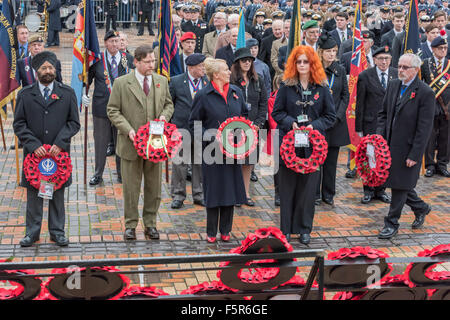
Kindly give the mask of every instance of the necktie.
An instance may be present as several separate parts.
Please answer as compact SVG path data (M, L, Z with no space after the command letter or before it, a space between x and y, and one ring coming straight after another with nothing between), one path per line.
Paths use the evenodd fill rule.
M436 68L439 74L440 72L441 74L442 63L442 59L440 62L439 60Z
M382 85L385 90L386 88L386 82L385 77L386 75L383 71L381 74L381 85Z
M340 41L344 42L346 40L345 33L344 31L341 31L341 38L342 40Z
M400 95L400 99L402 97L407 88L407 86L406 85L402 85L401 88Z
M117 78L118 76L118 66L114 56L112 56L111 67L111 74L113 79Z
M25 50L24 46L21 46L20 49L20 58L23 58L25 54Z
M49 97L50 89L47 87L45 87L44 90L44 97L45 101L48 101Z
M148 78L145 76L144 78L143 89L146 96L148 96L149 92L149 87Z

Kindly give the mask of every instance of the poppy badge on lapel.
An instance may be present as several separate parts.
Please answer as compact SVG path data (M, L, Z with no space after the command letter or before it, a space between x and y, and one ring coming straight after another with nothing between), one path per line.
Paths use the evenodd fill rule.
M410 98L411 99L415 98L415 92L412 92Z
M59 98L59 96L55 94L52 94L51 97L53 100L58 100Z

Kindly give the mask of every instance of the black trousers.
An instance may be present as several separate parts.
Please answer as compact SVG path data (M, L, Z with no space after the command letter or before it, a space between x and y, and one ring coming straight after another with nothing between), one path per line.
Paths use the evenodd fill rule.
M275 200L280 199L279 192L279 170L277 173L273 175L274 184L275 194Z
M43 213L43 198L38 197L39 190L29 187L27 191L26 220L26 235L35 240L39 238L42 223ZM60 235L64 235L65 216L64 197L64 186L54 192L52 200L49 200L48 227L50 235L54 237Z
M392 189L392 196L388 216L384 218L385 226L391 227L397 229L399 226L399 220L401 216L402 210L405 204L409 206L412 210L416 217L422 214L426 211L428 207L426 203L419 197L414 189L410 190L406 190Z
M220 207L206 208L207 214L207 235L210 237L216 237L218 228L222 235L228 235L231 231L232 227L234 210L234 206L222 206Z
M326 159L324 163L320 169L320 177L317 185L316 192L316 199L333 199L336 193L336 174L337 166L339 151L340 147L333 147L329 146L327 155Z
M107 32L112 28L113 30L117 30L117 22L116 24L117 18L117 13L113 14L109 14L109 12L106 16L106 32Z
M153 35L153 31L151 27L152 10L148 11L142 11L142 15L140 16L140 20L139 33L143 33L144 31L145 22L147 21L147 28L150 35Z
M433 130L429 139L427 147L425 154L425 167L430 168L437 167L437 169L446 169L449 162L450 149L449 144L449 124L450 120L445 119L445 115L442 114L434 118ZM436 162L435 159L435 152L437 149Z
M48 33L47 40L47 44L55 44L59 46L60 42L59 35L59 31L55 30L50 30L49 28Z
M107 148L112 136L112 139L116 145L117 141L117 128L113 126L108 118L99 117L93 116L93 130L95 153L95 171L94 176L102 178L103 174L106 163L107 153ZM116 170L119 178L121 176L120 157L116 155Z
M297 173L281 164L279 172L280 204L280 229L285 234L309 234L312 229L313 221L315 210L315 193L320 176L319 172L304 174Z

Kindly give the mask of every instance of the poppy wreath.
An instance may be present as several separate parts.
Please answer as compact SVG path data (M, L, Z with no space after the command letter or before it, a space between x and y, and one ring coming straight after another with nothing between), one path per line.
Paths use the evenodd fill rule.
M298 173L306 174L315 172L315 171L319 170L320 165L322 165L327 157L328 147L327 141L326 141L324 136L317 130L303 126L298 129L294 129L290 131L284 136L280 149L280 154L282 159L288 168ZM295 150L295 134L297 130L307 132L310 144L313 150L311 156L308 158L301 158L296 155Z
M24 289L23 285L17 282L13 281L9 281L10 285L15 287L14 288L8 289L4 288L0 288L0 301L3 300L8 300L13 299L19 297L24 291ZM17 273L17 270L3 270L2 272L13 274ZM8 258L10 259L4 259L0 260L0 263L7 262L11 262L13 258ZM3 280L0 281L1 282L3 282Z
M204 282L200 284L196 285L193 285L187 289L182 291L180 294L183 295L193 295L212 294L216 293L223 294L228 294L238 291L236 290L232 290L225 285L220 281L213 281L211 282Z
M219 144L221 152L227 157L237 159L244 159L256 149L258 142L258 131L251 121L243 117L232 117L222 122L217 131L216 138ZM241 129L237 144L235 142L235 137L234 133L236 129Z
M230 250L229 253L240 254L244 254L257 242L261 239L272 237L281 241L282 245L286 248L287 252L293 251L293 248L281 231L278 228L272 227L262 228L257 230L253 233L251 233L242 241L240 246ZM237 275L242 282L251 283L263 283L277 276L279 272L279 268L254 268L254 272L244 271L240 270ZM248 266L255 263L273 263L277 261L273 259L263 259L265 260L251 261L248 262L244 265ZM228 262L222 262L219 267L224 267L230 264ZM217 277L220 278L222 270L217 271ZM235 292L238 290L226 287L231 291Z
M391 156L388 144L382 136L374 134L375 135L367 135L362 138L356 150L355 159L357 170L363 181L363 184L370 187L375 187L383 185L389 176L389 169L391 166ZM369 165L368 157L366 153L368 144L372 144L374 146L376 159L376 167L372 169Z
M122 300L127 299L131 299L134 297L141 297L156 298L160 296L170 295L169 294L160 289L159 289L155 287L148 287L132 286L130 287L125 289L120 299Z
M71 158L69 156L68 152L61 151L56 157L50 155L49 152L52 146L45 144L43 146L47 153L44 157L37 156L34 152L27 155L23 163L24 171L25 176L30 185L37 189L40 187L41 180L49 182L55 184L54 190L60 189L68 180L71 174L72 170ZM57 164L57 169L55 173L48 176L44 175L40 172L39 167L40 162L47 158L52 159Z
M182 142L182 137L175 124L169 123L163 120L155 119L154 122L164 121L164 137L162 137L162 147L156 148L150 143L151 141L152 135L150 135L150 122L140 127L135 136L134 142L134 146L139 156L146 160L156 163L165 161L174 156L177 152Z

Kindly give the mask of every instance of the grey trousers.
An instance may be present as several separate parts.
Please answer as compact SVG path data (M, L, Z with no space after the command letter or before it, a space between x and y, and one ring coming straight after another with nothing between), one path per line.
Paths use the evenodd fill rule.
M38 190L30 187L31 188L27 188L26 222L26 235L33 239L37 240L39 237L41 229L43 214L43 198L38 197ZM49 201L48 227L50 235L55 237L59 235L64 235L65 218L64 195L65 188L63 187L53 193L53 199Z
M117 139L117 129L113 126L108 118L105 118L93 116L93 129L95 152L95 171L94 176L102 178L106 162L107 154L107 147L111 140L111 134L116 145ZM116 168L118 177L121 177L120 161L120 157L116 156Z

